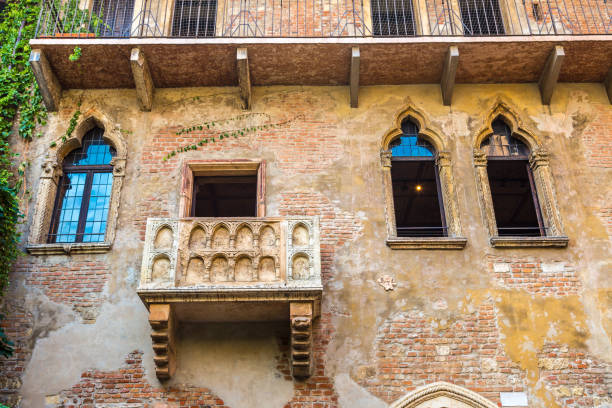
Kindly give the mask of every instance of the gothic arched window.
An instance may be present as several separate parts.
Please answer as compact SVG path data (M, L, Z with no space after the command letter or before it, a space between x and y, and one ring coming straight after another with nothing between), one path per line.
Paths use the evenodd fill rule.
M513 135L510 128L499 116L492 123L493 133L482 142L481 147L487 158L487 171L497 229L499 236L542 236L546 235L533 175L529 160L530 149L519 139Z
M48 242L57 243L104 242L113 182L113 168L111 161L116 154L116 150L103 139L104 130L95 126L83 137L82 146L69 153L64 159L62 166L62 175L60 179L55 202Z
M443 201L440 186L440 180L435 160L437 152L431 143L419 136L419 127L409 117L401 123L402 134L392 141L389 145L391 152L391 173L397 237L438 237L447 236L447 230L444 213Z

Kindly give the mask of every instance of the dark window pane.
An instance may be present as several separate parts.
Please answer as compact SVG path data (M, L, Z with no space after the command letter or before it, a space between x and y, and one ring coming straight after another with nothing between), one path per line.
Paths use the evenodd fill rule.
M95 128L88 132L83 138L82 143L82 147L71 152L64 160L64 166L105 165L109 165L116 153L114 149L103 140L103 129Z
M172 35L184 37L207 37L214 36L215 32L217 0L176 0L172 28Z
M77 232L79 219L87 175L86 173L68 173L62 178L62 182L60 187L61 201L56 232L52 238L52 242L63 242L65 243L76 242Z
M527 160L490 160L487 165L488 176L499 236L506 236L510 235L519 236L538 236L543 235L538 218L538 213L536 193L532 190L529 166Z
M412 0L372 0L372 13L373 35L378 36L413 36L416 34Z
M489 157L528 157L529 153L529 148L521 141L511 134L511 130L507 124L500 119L496 119L492 124L494 134L485 139L481 145L481 147Z
M397 232L399 237L422 236L446 236L446 230L444 226L438 187L437 169L433 160L413 160L409 161L393 161L391 171L392 175L393 193Z
M101 20L101 24L94 26L95 20L92 19L92 26L90 30L104 37L129 37L131 32L132 18L134 7L134 0L94 0L92 14Z
M207 177L195 177L194 183L193 206L192 216L201 217L255 217L257 213L256 197L257 191L257 176L229 176Z
M490 35L503 35L505 32L500 8L498 0L459 0L461 14L465 36Z

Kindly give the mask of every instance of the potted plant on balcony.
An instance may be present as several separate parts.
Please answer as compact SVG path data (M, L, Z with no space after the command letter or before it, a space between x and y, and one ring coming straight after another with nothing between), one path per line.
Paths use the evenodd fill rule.
M108 28L103 19L103 10L101 9L97 12L79 8L79 0L70 0L66 1L58 0L51 0L44 3L43 15L46 15L46 20L43 24L40 37L45 38L85 38L98 37L102 29Z

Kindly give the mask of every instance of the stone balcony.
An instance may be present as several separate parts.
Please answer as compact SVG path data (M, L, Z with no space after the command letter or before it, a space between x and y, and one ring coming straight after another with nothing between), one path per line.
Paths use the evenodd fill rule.
M175 369L175 330L181 322L229 322L290 320L292 346L291 351L293 376L309 377L312 367L311 339L313 319L319 316L322 291L320 268L319 219L311 217L295 218L184 218L180 219L148 218L138 294L149 310L157 375L161 380L171 377Z
M560 0L551 5L537 0L509 0L501 2L496 15L481 14L481 21L474 22L461 5L472 0L415 0L399 19L393 4L382 0L356 0L326 5L300 0L264 4L227 0L219 0L215 9L198 14L197 24L190 23L183 27L183 9L171 10L180 3L172 0L135 1L135 10L124 7L127 1L111 0L109 9L126 11L121 19L111 19L93 6L92 0L83 0L80 18L60 18L53 3L43 1L35 37L30 43L33 50L31 61L47 107L51 111L57 110L63 89L136 88L143 110L152 110L155 88L218 86L240 86L245 109L250 107L251 86L292 85L323 86L349 85L351 107L357 107L359 86L440 83L444 105L451 105L454 84L537 82L541 88L543 104L549 104L556 82L604 82L612 99L612 75L609 70L612 57L612 7L601 0ZM81 51L77 65L69 57L77 46Z

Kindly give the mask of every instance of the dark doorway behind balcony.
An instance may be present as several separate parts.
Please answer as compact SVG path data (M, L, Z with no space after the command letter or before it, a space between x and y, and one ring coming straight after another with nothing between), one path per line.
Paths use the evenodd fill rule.
M505 30L500 7L499 0L459 0L460 8L464 31L464 35L470 36L505 35Z
M414 16L412 0L372 0L372 31L374 36L412 36L416 35L416 26Z
M194 182L194 189L192 209L191 215L195 217L257 217L256 197L257 189L257 175L252 176L227 176L195 177Z
M172 25L172 36L183 37L213 37L215 34L215 29L217 9L217 0L177 0L175 3L173 20Z
M90 24L92 32L97 33L102 37L130 37L133 13L134 9L134 0L124 0L120 1L114 0L94 0L92 11L92 15L98 16L98 19L91 19Z

